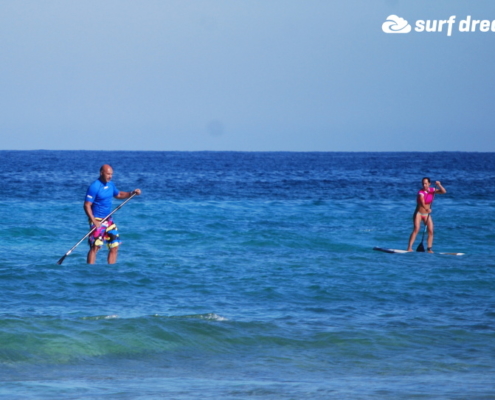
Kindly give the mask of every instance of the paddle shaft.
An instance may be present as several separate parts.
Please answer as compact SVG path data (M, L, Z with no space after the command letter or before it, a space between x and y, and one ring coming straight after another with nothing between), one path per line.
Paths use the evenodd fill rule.
M96 230L96 225L68 251L57 263L57 264L61 265L66 257L90 235ZM118 206L108 215L103 219L102 218L101 223L105 222L107 220L117 211L121 208L128 202L137 194L135 193L134 192L131 196Z

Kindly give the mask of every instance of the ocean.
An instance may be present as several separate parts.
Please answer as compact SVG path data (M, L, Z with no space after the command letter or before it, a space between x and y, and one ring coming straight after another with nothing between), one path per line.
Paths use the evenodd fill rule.
M0 202L0 217L3 222L0 242L0 399L10 399L388 399L495 399L495 153L375 153L31 151L0 151L0 175L4 185ZM106 265L106 249L100 251L96 265L86 265L87 242L83 242L58 266L57 261L88 232L88 224L82 208L86 189L104 163L112 164L116 186L124 192L140 188L143 194L132 199L114 215L122 240L117 265ZM434 253L387 254L372 250L374 246L405 249L411 229L416 194L425 175L442 182L448 193L435 198L432 215L435 225ZM464 256L443 255L439 252L463 252Z

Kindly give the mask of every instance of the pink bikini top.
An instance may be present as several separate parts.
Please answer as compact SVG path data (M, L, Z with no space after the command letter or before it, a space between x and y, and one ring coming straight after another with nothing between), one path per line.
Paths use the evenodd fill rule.
M425 200L425 204L431 204L433 200L435 191L436 191L435 188L431 188L430 186L429 191L426 191L422 189L418 191L418 194L417 203L420 204L420 197L418 196L424 196Z

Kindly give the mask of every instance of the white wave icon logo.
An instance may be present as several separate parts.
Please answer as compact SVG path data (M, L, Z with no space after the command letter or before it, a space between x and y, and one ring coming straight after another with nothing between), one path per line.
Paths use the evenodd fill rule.
M390 15L382 25L382 30L386 33L408 33L411 31L411 27L405 19L401 18L396 15Z

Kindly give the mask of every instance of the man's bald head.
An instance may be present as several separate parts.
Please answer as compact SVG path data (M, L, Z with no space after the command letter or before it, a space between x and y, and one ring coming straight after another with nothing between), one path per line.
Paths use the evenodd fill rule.
M111 166L107 164L103 165L102 165L100 169L100 180L101 180L105 183L109 183L107 182L111 181L113 174L113 170Z

